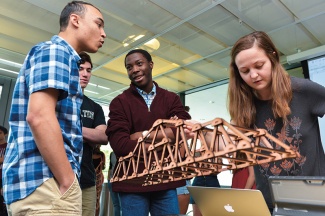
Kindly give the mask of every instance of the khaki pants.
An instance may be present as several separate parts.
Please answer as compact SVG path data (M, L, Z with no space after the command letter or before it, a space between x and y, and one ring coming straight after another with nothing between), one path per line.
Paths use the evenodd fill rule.
M95 216L96 208L96 186L94 186L89 188L83 189L82 190L82 215L85 216Z
M31 194L25 198L21 200L17 201L13 203L8 206L8 216L31 216L35 215L40 216L80 216L82 212L82 203L81 190L77 178L75 178L74 182L66 192L62 196L57 183L54 178L50 178L41 185Z

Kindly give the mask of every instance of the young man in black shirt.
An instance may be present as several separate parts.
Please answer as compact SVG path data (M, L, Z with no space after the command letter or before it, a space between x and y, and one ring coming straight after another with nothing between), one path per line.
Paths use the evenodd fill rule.
M81 109L83 128L82 127L83 139L83 153L81 165L81 174L80 183L82 191L82 216L94 216L96 208L96 178L95 169L92 160L93 150L96 145L107 144L108 142L106 134L105 135L106 125L105 118L103 110L101 106L86 96L84 95L82 104ZM91 76L92 66L91 59L89 55L83 52L78 54L81 58L81 62L79 70L80 84L83 91L88 84Z

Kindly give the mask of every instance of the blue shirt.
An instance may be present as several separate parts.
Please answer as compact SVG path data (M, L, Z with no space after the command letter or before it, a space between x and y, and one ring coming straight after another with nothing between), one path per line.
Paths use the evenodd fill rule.
M137 87L136 88L139 93L143 98L144 99L146 104L147 104L148 109L150 112L150 107L152 102L156 95L156 88L155 84L153 84L153 88L152 88L151 92L147 93L146 92L142 90Z
M78 62L80 58L76 51L65 41L58 36L53 36L51 41L44 42L37 45L32 48L26 58L17 79L12 98L11 112L9 118L10 131L6 153L3 166L3 187L4 197L7 204L17 201L26 197L45 181L54 176L42 157L37 147L26 119L29 99L31 94L38 91L50 88L54 88L59 90L59 98L57 102L55 110L58 121L61 128L64 145L67 155L73 170L80 177L80 165L83 145L82 140L81 108L83 94L79 82L79 69Z

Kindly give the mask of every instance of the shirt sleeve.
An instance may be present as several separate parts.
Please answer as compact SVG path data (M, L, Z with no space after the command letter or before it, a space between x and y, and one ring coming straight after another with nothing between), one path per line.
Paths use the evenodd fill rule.
M114 98L110 104L109 120L108 121L107 125L106 134L108 137L109 143L117 157L124 156L128 155L128 154L134 150L137 144L137 140L130 140L130 136L131 132L130 129L131 127L126 115L125 110L123 110L122 105L123 101L122 101L118 98Z
M325 113L325 87L317 83L307 79L303 79L304 85L301 85L303 90L300 92L304 93L305 91L305 96L306 100L305 102L307 105L308 103L312 114L321 117L323 117ZM306 103L308 100L310 102Z
M47 44L42 47L38 47L31 50L30 57L26 67L26 81L29 88L29 94L38 91L50 88L61 90L67 95L68 90L69 92L70 76L71 69L70 67L72 59L70 54L66 48L62 46L55 44Z
M98 103L94 103L95 105L95 109L94 124L94 128L100 125L106 125L105 118L105 116L102 108Z

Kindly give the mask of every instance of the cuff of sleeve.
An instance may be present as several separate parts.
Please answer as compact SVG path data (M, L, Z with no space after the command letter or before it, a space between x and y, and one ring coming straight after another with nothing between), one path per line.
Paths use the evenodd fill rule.
M148 130L146 130L142 132L143 139L144 138L146 138L150 136L150 134Z

